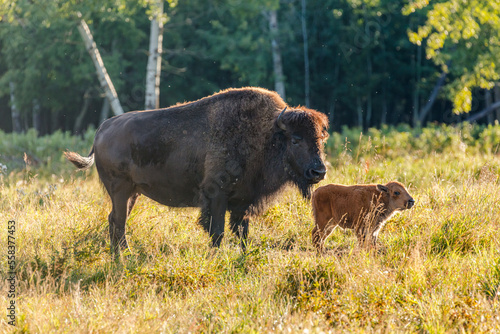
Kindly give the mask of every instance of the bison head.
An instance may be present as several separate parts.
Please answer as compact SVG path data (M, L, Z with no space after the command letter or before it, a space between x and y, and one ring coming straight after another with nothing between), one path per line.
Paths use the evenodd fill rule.
M391 212L409 209L415 204L414 200L410 195L404 186L404 185L397 181L393 181L384 185L378 184L377 188L381 193L384 197L385 195L388 199L388 210Z
M299 107L300 108L285 112L286 108L280 113L276 120L277 127L283 131L285 143L285 156L284 154L285 167L292 182L296 184L305 198L310 198L312 185L322 180L326 173L326 168L323 161L324 157L323 148L325 142L328 137L327 129L328 127L328 120L325 115L316 111L307 108Z

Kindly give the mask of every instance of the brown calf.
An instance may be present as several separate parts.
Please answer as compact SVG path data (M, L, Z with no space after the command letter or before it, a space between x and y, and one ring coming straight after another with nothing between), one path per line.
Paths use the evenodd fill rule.
M359 242L363 245L375 246L379 232L390 217L395 212L411 208L415 202L401 183L393 181L384 185L378 184L345 186L336 184L331 184L320 187L312 194L312 204L315 226L312 232L312 240L318 251L322 251L326 239L337 226L354 229Z

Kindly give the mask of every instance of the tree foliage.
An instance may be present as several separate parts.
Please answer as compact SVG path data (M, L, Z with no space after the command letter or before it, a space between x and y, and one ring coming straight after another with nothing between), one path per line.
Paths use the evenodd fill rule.
M353 0L306 0L305 5L305 23L308 45L310 106L329 115L333 129L340 129L343 125L368 127L381 125L414 122L421 106L425 104L444 67L451 72L446 87L447 97L455 97L455 105L467 108L468 98L473 97L473 108L484 104L484 97L476 98L477 87L489 88L498 77L498 60L495 56L498 45L498 4L493 1L472 1L475 5L456 0L440 1L427 5L427 1ZM73 130L78 119L83 127L99 125L101 114L106 114L103 92L100 87L92 64L77 30L77 12L81 12L90 28L125 111L143 109L152 1L112 0L95 1L58 0L0 0L0 128L11 131L9 83L15 83L15 100L26 129L32 126L34 105L39 105L42 117L41 133L48 133L58 129ZM276 9L279 23L279 38L287 100L291 105L306 104L302 0L263 0L253 1L231 0L184 0L170 2L165 6L160 103L162 107L203 97L225 88L251 85L274 89L274 81L271 36L266 13ZM451 105L442 95L438 99L425 121L454 121L460 116L451 116ZM447 20L450 26L444 38L438 25ZM420 56L422 49L418 42L425 46L430 59ZM458 7L452 15L446 12L453 2ZM456 31L468 26L475 27L457 35ZM473 13L465 15L471 7Z
M431 6L427 13L427 21L415 31L409 31L408 35L411 41L420 45L425 38L427 57L453 75L454 79L448 86L448 92L453 101L454 106L453 110L458 113L471 111L473 88L478 87L485 89L491 89L500 78L500 33L500 2L496 1L470 0L458 0L438 1L418 0L410 3L405 9L406 14Z

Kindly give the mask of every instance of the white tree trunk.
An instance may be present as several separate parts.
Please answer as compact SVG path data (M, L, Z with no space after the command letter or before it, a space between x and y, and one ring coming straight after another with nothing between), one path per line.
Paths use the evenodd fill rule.
M490 108L493 102L492 99L493 99L492 95L492 91L487 89L485 92L485 100L486 108ZM493 113L489 113L487 116L487 120L488 124L493 124L494 118L494 117Z
M430 96L425 105L420 112L418 122L419 125L423 123L425 119L425 118L430 111L435 101L442 86L444 85L447 74L447 72L443 71L440 77L436 83Z
M498 102L500 102L500 83L496 83L495 87L494 88L494 93L495 103ZM500 108L497 108L495 112L496 116L496 120L500 121Z
M493 103L490 107L486 108L472 116L466 119L465 121L470 122L474 122L483 117L487 115L492 112L498 108L500 108L500 101L496 101L498 102Z
M145 105L145 110L159 108L160 86L161 61L163 34L163 24L162 17L164 5L162 0L157 0L154 5L153 19L151 21L150 35L149 52L147 67L146 80Z
M415 89L413 95L413 112L412 116L413 120L413 126L418 127L421 125L420 118L419 120L420 114L420 86L421 76L422 54L422 46L418 44L417 49L417 54L416 61L412 59L412 64L415 69Z
M362 103L361 99L358 94L358 96L356 98L356 102L357 120L357 126L359 126L362 130L363 128L363 114Z
M103 123L108 117L110 108L110 104L108 99L104 98L106 99L103 99L103 104L101 109L99 125Z
M105 92L106 96L110 103L113 114L118 115L123 114L123 110L118 98L116 91L112 82L108 74L90 30L88 26L85 21L81 19L78 26L78 29L85 43L86 48L90 55L94 63L99 81L102 88ZM82 16L78 13L80 18Z
M33 127L37 132L39 136L41 132L41 126L42 122L41 117L41 108L39 100L35 97L32 102L32 109L33 123Z
M15 98L15 85L13 81L9 82L10 94L11 110L12 122L12 126L13 132L19 133L22 132L22 127L20 113L18 109L17 108Z
M74 128L73 130L74 134L79 134L82 132L82 128L83 120L89 108L90 104L90 88L87 88L83 96L83 104L80 113L77 117L75 121Z
M306 0L302 0L301 3L302 10L301 15L301 20L303 40L304 63L305 81L304 85L305 95L305 103L306 107L310 107L310 75L308 49L308 37L306 21Z
M277 10L271 10L268 14L269 22L269 26L271 38L272 51L275 82L275 89L282 98L286 101L285 87L284 82L284 78L282 66L281 54L279 42L279 33L277 17Z
M372 100L371 89L367 89L366 94L367 92L367 102L366 111L365 128L368 128L367 129L371 126L372 112ZM370 52L368 50L367 65L368 78L371 78L373 70L372 69L372 64Z

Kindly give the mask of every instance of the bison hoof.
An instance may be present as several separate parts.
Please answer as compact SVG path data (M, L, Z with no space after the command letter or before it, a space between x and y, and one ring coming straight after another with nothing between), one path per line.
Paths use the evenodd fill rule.
M219 248L223 238L223 233L221 234L214 234L210 237L212 237L212 247L217 248Z

